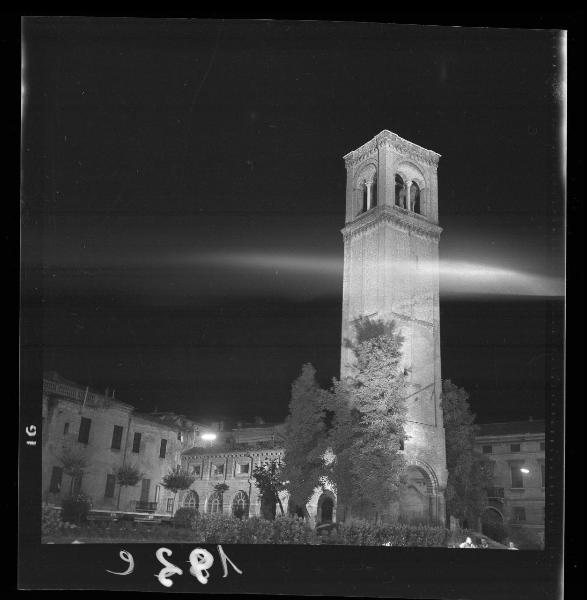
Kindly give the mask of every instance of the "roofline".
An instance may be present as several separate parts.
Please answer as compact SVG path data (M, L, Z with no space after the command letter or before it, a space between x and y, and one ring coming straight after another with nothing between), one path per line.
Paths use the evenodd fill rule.
M371 145L376 146L380 142L384 140L388 140L393 144L399 146L404 146L408 149L425 155L435 164L437 164L439 159L442 155L434 151L425 148L407 140L388 130L384 129L367 142L343 156L343 159L347 162L357 156L368 150Z

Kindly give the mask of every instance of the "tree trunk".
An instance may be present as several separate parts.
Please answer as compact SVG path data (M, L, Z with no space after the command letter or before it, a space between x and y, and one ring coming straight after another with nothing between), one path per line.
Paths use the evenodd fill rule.
M276 494L277 504L278 502L281 512L282 517L285 513L284 512L283 506L278 494Z

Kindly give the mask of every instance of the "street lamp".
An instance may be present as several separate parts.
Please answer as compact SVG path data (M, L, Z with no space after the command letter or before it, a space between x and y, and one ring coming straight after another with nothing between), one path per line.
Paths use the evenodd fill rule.
M209 442L208 446L211 447L213 442L217 437L216 433L211 432L208 432L201 434L200 438L204 441L205 441Z
M529 469L525 468L520 468L520 471L524 474L529 474Z

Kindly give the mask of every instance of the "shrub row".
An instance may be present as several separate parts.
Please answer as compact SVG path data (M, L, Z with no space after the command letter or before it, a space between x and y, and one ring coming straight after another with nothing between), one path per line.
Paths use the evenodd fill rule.
M440 526L434 526L423 524L416 525L399 523L376 524L371 522L357 520L347 524L342 522L324 538L323 542L329 544L374 546L419 547L440 547L445 546L447 533L446 529Z
M251 517L243 520L227 515L199 515L192 521L192 528L194 532L194 541L198 543L228 543L251 544L320 544L320 539L313 528L298 517L279 516L273 522L257 517Z
M319 536L313 528L298 517L278 517L272 522L255 516L244 520L225 515L198 515L192 522L196 542L201 543L281 544L318 544L391 546L406 547L414 546L429 547L443 547L446 542L447 530L440 526L402 524L398 523L386 524L376 524L366 521L354 521L348 524L338 524L330 531Z

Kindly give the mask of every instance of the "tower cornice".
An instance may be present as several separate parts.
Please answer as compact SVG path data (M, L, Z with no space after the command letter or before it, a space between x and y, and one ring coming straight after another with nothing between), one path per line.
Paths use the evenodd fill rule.
M422 237L438 241L442 231L441 227L428 221L424 217L396 206L383 206L377 206L365 213L363 213L353 221L349 223L341 230L345 241L375 226L381 222L388 222L400 229Z
M394 133L387 130L383 130L372 139L355 150L347 154L343 157L347 168L352 167L374 153L377 149L385 146L389 146L393 148L403 156L416 161L423 162L433 167L437 168L441 155L404 139Z

